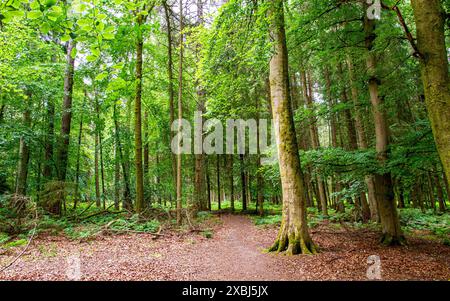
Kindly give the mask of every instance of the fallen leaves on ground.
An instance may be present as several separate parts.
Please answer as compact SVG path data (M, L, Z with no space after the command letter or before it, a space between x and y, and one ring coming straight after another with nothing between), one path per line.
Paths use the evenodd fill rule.
M378 244L379 233L365 229L358 230L340 229L324 223L312 230L312 238L320 248L320 253L316 255L285 256L281 254L265 253L264 249L271 245L278 231L274 227L264 228L254 226L247 217L235 215L221 215L222 223L213 225L212 238L207 238L199 232L178 233L172 230L156 240L153 235L143 234L106 235L91 241L83 242L72 241L62 236L48 236L36 238L26 253L11 267L0 274L0 280L68 280L72 278L73 258L79 258L80 280L363 280L367 279L368 259L371 255L379 256L381 263L381 276L383 280L450 280L450 248L434 241L409 237L409 245L402 247L383 247ZM0 266L5 265L21 251L20 247L0 256Z

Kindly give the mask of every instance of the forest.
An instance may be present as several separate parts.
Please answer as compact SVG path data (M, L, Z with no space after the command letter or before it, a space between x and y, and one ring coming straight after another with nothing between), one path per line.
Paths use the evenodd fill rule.
M450 280L450 0L0 0L0 280Z

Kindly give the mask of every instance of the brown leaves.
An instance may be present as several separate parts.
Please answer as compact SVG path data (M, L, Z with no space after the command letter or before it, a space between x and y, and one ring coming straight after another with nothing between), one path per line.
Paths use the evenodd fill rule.
M429 280L434 279L447 280L450 276L450 248L435 242L408 237L409 246L388 248L378 245L379 234L373 231L348 229L345 232L325 223L314 229L312 236L320 251L318 255L283 256L265 253L261 251L270 246L276 236L277 228L257 228L245 217L241 216L223 215L223 225L206 225L214 229L214 235L208 239L199 233L187 231L181 235L173 231L167 232L157 240L153 240L154 235L148 234L127 233L123 235L103 236L88 242L74 242L61 237L41 237L30 246L30 253L24 255L11 269L0 274L0 279L20 280L29 279L52 280L65 280L68 266L67 258L71 256L79 256L80 262L81 280L338 280L367 280L368 257L372 255L379 256L381 265L381 276L383 280ZM20 247L14 252L0 255L0 264L6 262L20 251ZM57 251L49 255L43 247L54 243Z

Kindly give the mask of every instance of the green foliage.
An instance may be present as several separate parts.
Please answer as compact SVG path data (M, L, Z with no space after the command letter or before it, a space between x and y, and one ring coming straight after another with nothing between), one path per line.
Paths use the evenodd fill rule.
M407 209L402 209L400 212L400 221L402 226L406 229L410 231L415 230L425 230L430 232L435 235L446 239L450 239L450 214L435 214L432 210L428 210L425 212L423 212L419 209L409 208Z
M4 244L5 243L11 239L9 235L6 233L4 233L0 232L0 245Z
M16 240L9 242L5 244L4 245L5 248L8 248L22 246L27 244L28 240L26 239L19 239L17 240Z

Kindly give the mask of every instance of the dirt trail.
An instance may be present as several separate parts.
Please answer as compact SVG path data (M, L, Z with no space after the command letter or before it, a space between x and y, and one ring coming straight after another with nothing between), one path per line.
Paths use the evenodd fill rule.
M435 279L446 280L450 279L450 248L434 242L410 238L408 247L384 248L378 245L378 233L365 230L351 230L338 228L334 225L322 225L312 231L313 239L320 248L320 254L313 256L304 255L291 257L263 252L273 241L278 231L274 228L264 229L254 226L247 217L235 215L222 215L221 225L215 226L212 238L206 238L199 234L178 235L169 233L154 241L151 235L137 234L114 236L103 236L91 241L81 243L68 240L64 237L46 236L34 241L29 251L12 267L0 274L0 280L32 279L37 280L67 280L74 276L78 266L80 280L337 280L365 280L368 266L367 260L370 255L375 255L380 257L382 279ZM0 256L0 265L4 265L22 250L18 248L13 252Z

